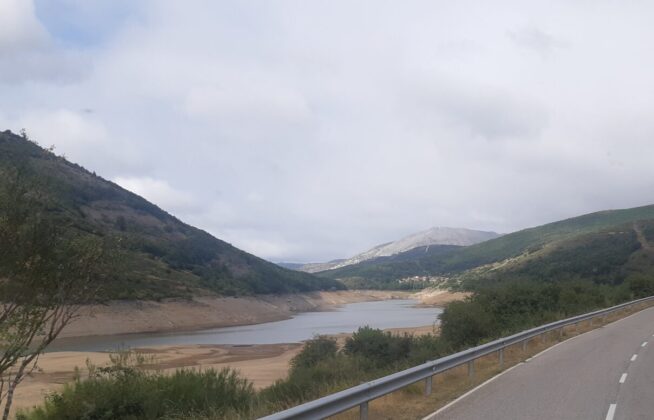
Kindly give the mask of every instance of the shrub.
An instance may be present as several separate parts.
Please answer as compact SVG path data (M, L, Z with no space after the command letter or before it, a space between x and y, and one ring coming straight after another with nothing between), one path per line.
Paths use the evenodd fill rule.
M251 409L255 398L255 393L251 383L244 379L231 369L198 371L192 370L179 370L170 376L159 372L146 372L129 357L120 357L113 360L113 365L106 368L96 368L90 365L88 377L84 380L78 379L71 384L66 385L62 391L54 393L47 397L44 405L21 415L22 419L44 420L49 419L153 419L168 416L200 414L209 412L218 417L227 412L246 412Z
M456 349L460 348L467 345L475 345L483 338L494 334L498 328L490 312L475 300L470 300L458 302L451 302L441 315L441 336Z
M335 357L338 349L336 340L332 338L324 336L319 336L306 342L301 352L296 355L291 361L291 365L292 369L306 368L314 366L319 362L323 360Z
M361 328L352 335L352 337L347 339L344 348L346 354L354 355L364 357L372 361L378 366L389 365L401 361L407 358L410 353L413 337L407 334L401 335L396 335L366 326Z

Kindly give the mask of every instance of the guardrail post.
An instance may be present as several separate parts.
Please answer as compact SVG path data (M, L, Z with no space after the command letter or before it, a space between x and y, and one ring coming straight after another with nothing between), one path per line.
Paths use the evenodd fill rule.
M504 366L504 348L503 348L498 351L499 363L500 370L503 370Z
M579 322L576 322L574 323L575 333L578 333L578 330Z
M425 379L425 388L424 392L425 396L429 396L431 394L432 390L432 380L433 376L430 376Z
M522 345L522 351L525 352L526 352L527 349L528 339L524 339L526 340L523 340Z
M472 360L468 362L468 376L470 380L474 379L475 373L475 371L474 360Z
M563 337L564 333L564 328L566 327L563 327L559 329L559 339L560 341Z
M360 404L360 420L368 420L368 402L363 402L365 403Z
M593 318L591 317L589 321L590 321L590 328L593 328Z

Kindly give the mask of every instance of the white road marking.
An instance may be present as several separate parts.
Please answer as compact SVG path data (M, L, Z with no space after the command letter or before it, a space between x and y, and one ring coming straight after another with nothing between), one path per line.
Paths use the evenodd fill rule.
M606 417L606 420L613 420L615 413L616 408L616 404L610 404Z
M641 347L644 347L649 343L646 341L642 343Z
M621 376L621 377L619 381L620 384L624 384L626 380L627 376L627 373L623 373Z
M508 373L518 367L526 363L519 363L491 378L462 395L439 409L435 412L426 416L421 420L431 420L435 419L437 415L454 405L484 386L492 382L496 379ZM634 317L647 310L653 309L650 307L636 312L612 322L609 324L617 324L626 320L632 317ZM555 345L556 346L568 342L585 335L589 335L599 330L593 329L569 338ZM635 353L630 360L632 361L636 360L637 356ZM608 411L611 412L611 406ZM616 411L614 407L612 411ZM528 361L532 358L525 360ZM615 407L615 404L611 405Z

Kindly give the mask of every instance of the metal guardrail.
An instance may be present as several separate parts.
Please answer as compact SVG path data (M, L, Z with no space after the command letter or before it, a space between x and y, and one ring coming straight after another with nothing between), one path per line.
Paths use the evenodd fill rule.
M358 406L360 407L360 418L363 420L368 418L368 402L420 381L425 381L425 394L430 395L432 386L432 376L458 366L468 363L468 373L470 377L474 377L474 361L481 357L497 352L500 365L503 368L504 349L521 342L525 351L528 340L542 334L558 330L562 336L564 327L577 324L590 319L591 325L595 317L605 317L609 314L638 304L654 300L654 296L651 296L593 312L550 323L447 356L344 390L298 406L261 418L261 420L308 419L314 420L326 418Z

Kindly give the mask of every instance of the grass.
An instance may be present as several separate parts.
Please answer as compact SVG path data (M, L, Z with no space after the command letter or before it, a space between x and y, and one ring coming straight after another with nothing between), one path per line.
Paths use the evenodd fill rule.
M421 419L437 410L477 386L498 374L563 341L601 327L633 314L654 305L650 303L643 303L629 309L608 315L606 320L596 318L591 326L590 320L579 324L578 329L571 325L563 328L561 336L559 331L550 332L529 340L525 352L520 343L506 348L504 354L504 365L501 369L499 365L498 354L494 353L480 358L475 361L475 374L473 378L469 378L467 365L462 365L434 376L432 380L432 393L428 396L424 395L424 383L420 382L375 400L369 403L369 418L380 419ZM330 418L341 420L352 420L359 419L359 408L357 407Z

